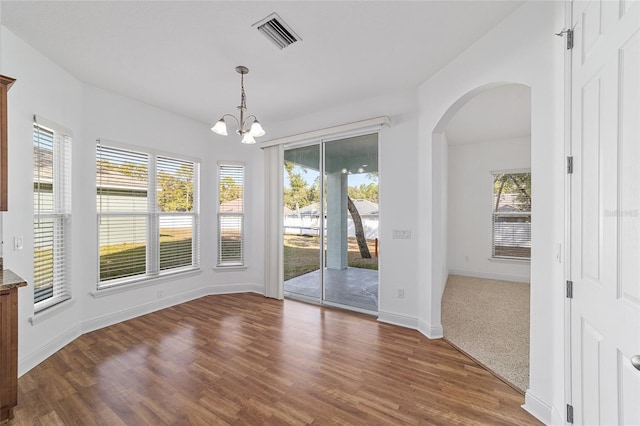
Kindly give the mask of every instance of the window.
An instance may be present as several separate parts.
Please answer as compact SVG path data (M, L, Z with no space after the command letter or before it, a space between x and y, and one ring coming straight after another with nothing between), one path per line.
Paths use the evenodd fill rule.
M34 199L34 312L39 312L49 307L71 298L70 283L70 261L69 256L71 208L71 132L63 128L38 117L34 117L33 132L33 149L34 171L33 179Z
M232 266L244 266L244 171L244 164L219 163L218 168L219 193L218 200L218 254L217 265L221 267Z
M531 173L493 173L493 195L492 258L499 258L531 260Z
M99 280L98 289L154 277L164 274L199 268L199 200L198 195L199 163L172 155L157 154L140 149L133 150L114 143L99 141L97 147L97 159L96 170L99 254Z

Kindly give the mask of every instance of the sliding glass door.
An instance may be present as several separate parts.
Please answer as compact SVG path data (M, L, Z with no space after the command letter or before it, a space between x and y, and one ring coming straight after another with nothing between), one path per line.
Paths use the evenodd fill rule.
M321 276L321 241L323 230L321 199L321 165L320 144L285 150L284 161L284 236L284 290L291 296L311 301L318 302L322 299Z
M378 144L377 133L350 138L286 149L284 156L284 284L285 296L367 312L377 312L378 308L378 170Z

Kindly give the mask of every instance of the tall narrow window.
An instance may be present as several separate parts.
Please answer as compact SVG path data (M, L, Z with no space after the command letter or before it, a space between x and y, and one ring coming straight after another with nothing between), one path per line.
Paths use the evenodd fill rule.
M71 206L71 132L63 128L38 117L34 117L35 121L33 126L34 196L34 309L36 313L70 298L70 261L69 257Z
M195 213L198 207L194 195L194 181L195 163L166 157L157 157L157 191L159 214L159 270L166 270L194 265L198 264L196 240L193 235L197 232L197 217Z
M493 173L493 195L492 258L498 258L530 260L531 254L531 173Z
M102 141L97 144L97 203L99 238L99 289L149 278L163 274L199 268L199 242L198 185L199 163L181 158L125 148Z
M217 265L222 267L227 266L244 266L244 164L220 163L218 167L219 196L218 221L218 256Z

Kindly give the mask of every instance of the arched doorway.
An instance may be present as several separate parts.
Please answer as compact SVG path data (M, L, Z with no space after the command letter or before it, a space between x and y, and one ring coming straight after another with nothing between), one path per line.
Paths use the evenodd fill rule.
M442 278L442 322L445 338L522 392L528 388L529 360L529 311L531 244L531 94L528 85L502 83L484 86L466 94L449 108L434 131L434 151L440 154L440 205L437 210L440 216L440 260L444 268Z

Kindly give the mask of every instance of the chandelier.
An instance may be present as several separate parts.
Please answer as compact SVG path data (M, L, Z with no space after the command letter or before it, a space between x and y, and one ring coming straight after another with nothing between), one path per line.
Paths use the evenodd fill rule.
M230 117L236 121L237 125L236 133L242 137L241 143L252 144L256 143L255 137L259 137L265 135L265 132L255 115L251 115L245 118L244 115L247 109L246 106L246 97L244 87L244 75L249 72L248 68L244 66L238 66L234 69L241 75L241 104L237 107L239 111L239 118L231 114L226 114L221 117L211 129L215 133L221 135L228 136L225 118Z

